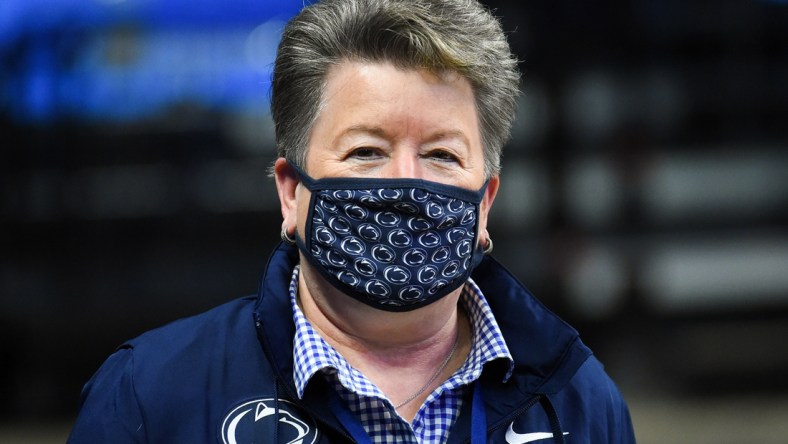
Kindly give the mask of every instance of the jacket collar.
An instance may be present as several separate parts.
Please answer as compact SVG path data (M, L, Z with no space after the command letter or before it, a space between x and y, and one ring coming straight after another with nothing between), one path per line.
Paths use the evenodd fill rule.
M292 311L289 301L289 283L293 268L298 262L298 249L282 242L277 247L269 259L258 289L258 296L254 311L254 318L259 340L268 359L278 379L282 381L291 399L296 399L293 375L293 362L292 343L295 332L295 328Z
M578 332L549 310L537 299L503 266L488 255L474 271L472 276L486 297L500 327L515 362L515 374L521 381L522 389L531 394L549 394L557 392L567 383L586 359L591 355L591 351L580 341Z
M590 350L581 342L576 331L544 307L508 270L488 255L473 272L473 278L484 294L502 331L515 362L514 374L507 384L500 383L505 367L491 365L482 376L487 406L494 404L499 416L488 416L488 425L492 425L537 394L552 394L562 389L591 354ZM292 345L295 329L288 288L293 268L298 262L298 249L281 242L270 258L260 284L254 314L259 339L267 357L290 399L297 403L293 374L293 354ZM327 404L307 402L311 411L332 422L330 411L315 412L313 408ZM312 395L322 397L321 389ZM514 396L513 388L521 394ZM307 396L311 392L307 386Z

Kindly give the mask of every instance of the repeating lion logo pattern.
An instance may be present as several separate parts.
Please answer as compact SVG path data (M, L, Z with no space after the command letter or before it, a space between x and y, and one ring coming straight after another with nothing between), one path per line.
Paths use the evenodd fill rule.
M309 232L311 256L339 281L359 291L392 305L405 306L432 296L461 276L471 265L476 234L477 206L462 200L414 188L394 188L390 189L348 190L328 190L317 193Z

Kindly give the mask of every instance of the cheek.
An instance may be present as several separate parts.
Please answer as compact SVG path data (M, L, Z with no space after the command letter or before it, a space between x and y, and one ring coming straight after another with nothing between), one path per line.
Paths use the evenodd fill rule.
M299 233L304 234L305 232L305 227L309 212L309 206L311 194L305 187L299 185L296 192L296 223Z
M480 205L479 210L479 232L482 233L486 230L489 213L490 206L485 199Z
M479 219L479 233L482 234L486 229L487 223L487 219L486 212L480 210Z

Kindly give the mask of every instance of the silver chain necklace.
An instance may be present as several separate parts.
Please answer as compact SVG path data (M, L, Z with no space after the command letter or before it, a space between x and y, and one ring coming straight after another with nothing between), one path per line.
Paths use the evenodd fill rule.
M426 383L417 391L412 395L402 402L394 406L395 410L397 410L415 399L425 391L433 382L445 369L454 355L456 351L459 341L459 328L455 339L454 343L450 352L441 365Z

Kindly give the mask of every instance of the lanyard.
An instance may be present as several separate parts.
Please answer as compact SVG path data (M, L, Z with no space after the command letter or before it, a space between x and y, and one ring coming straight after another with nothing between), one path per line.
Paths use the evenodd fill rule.
M341 400L335 390L330 390L329 402L332 410L346 430L358 444L373 444L356 415L352 414L346 406ZM486 420L486 415L484 407L483 391L481 387L481 384L478 380L473 386L473 392L471 409L471 444L485 444L487 431Z

